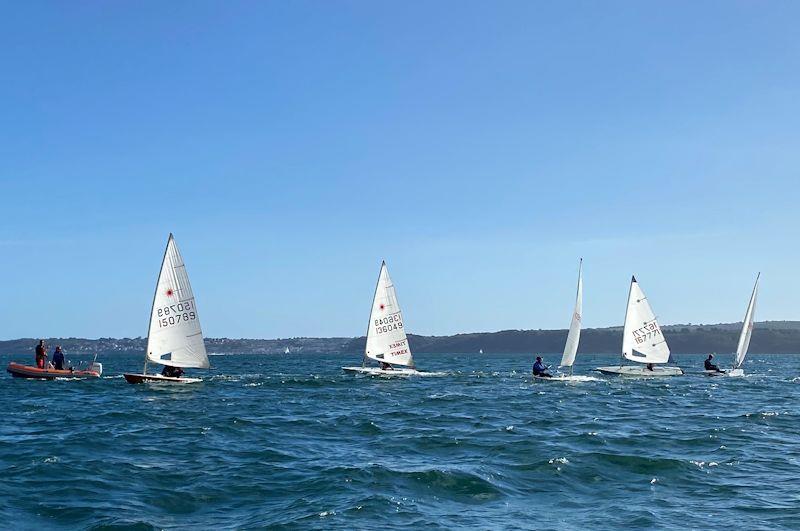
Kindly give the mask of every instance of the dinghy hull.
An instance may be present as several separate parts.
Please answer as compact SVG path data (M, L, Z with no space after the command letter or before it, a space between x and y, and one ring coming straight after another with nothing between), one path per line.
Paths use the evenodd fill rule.
M537 376L533 376L533 380L542 381L557 382L568 383L597 381L601 381L600 379L592 376L582 375L577 375L557 374L549 378Z
M58 378L96 378L100 377L100 373L92 370L68 370L46 369L40 369L34 366L29 366L13 362L10 362L7 367L7 371L14 377L20 378L39 379L43 379L52 380Z
M389 370L382 369L375 367L362 367L359 366L355 367L342 367L342 370L349 373L362 374L371 376L394 377L399 377L418 376L428 374L409 368L397 368Z
M595 370L605 375L614 376L618 376L634 378L651 378L658 377L679 376L685 374L679 367L667 366L655 366L652 371L643 366L610 366L608 367L599 367Z
M179 378L148 374L139 374L125 373L123 376L128 383L133 384L185 384L198 383L204 381L200 378Z

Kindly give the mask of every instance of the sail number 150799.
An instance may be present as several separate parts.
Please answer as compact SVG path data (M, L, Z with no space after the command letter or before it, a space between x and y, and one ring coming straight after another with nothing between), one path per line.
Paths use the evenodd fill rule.
M197 318L196 314L190 301L185 301L155 309L158 319L157 321L160 328L166 327L177 324L184 321L191 321Z

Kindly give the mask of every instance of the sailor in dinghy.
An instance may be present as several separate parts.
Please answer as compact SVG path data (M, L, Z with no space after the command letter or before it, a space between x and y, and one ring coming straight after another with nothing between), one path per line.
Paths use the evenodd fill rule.
M543 360L541 356L537 356L532 368L532 373L534 378L544 378L548 379L553 378L553 375L547 372L549 366L544 366Z
M635 278L632 277L630 287L623 332L622 358L642 364L638 366L627 366L622 364L618 366L600 367L595 370L603 374L645 378L684 375L683 371L678 366L666 366L662 365L672 361L670 351L653 311L647 299Z
M124 377L130 384L145 383L177 383L182 384L201 382L201 378L190 378L182 376L184 368L209 368L209 362L205 347L197 308L188 275L182 257L172 234L170 233L165 251L153 301L149 326L147 348L142 373L125 373ZM170 367L159 374L147 374L147 361Z
M725 371L720 369L717 365L714 364L713 361L714 355L710 353L704 362L704 370L707 374L712 375L718 375L725 374Z
M364 358L361 367L342 367L347 372L385 376L407 376L428 374L416 370L404 326L402 313L398 303L395 289L388 272L385 261L383 261L381 267L373 301L367 332ZM373 367L367 366L367 360L373 360L379 363L379 367Z

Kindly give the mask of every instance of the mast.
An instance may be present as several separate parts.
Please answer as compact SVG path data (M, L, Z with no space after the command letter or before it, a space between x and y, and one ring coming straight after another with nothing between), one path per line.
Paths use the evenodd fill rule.
M759 272L753 288L746 312L743 321L743 325L736 351L733 369L738 369L743 363L746 351L749 346L755 307L755 302L760 276L760 272ZM741 360L739 360L739 355L743 356Z
M372 324L372 314L374 307L378 289L380 282L383 270L385 267L385 260L382 260L381 269L380 267L378 280L376 281L376 285L373 296L373 300L370 308L370 312L366 334L365 339L366 338L364 355L362 361L362 368L366 367L367 357L367 348L369 340L369 334Z
M623 347L621 357L620 367L622 367L625 359L624 354L625 336L627 325L627 318L629 309L633 283L637 282L633 274L632 277L631 282L629 286L629 292L626 304L626 308L624 321L623 326Z
M165 247L164 254L162 258L162 263L157 277L156 286L154 291L153 300L151 304L151 308L150 317L148 323L148 344L151 331L152 321L152 317L155 306L156 299L158 292L159 284L159 280L164 263L165 262L170 243L173 239L173 235L170 231L167 243ZM143 374L146 374L147 366L147 352L145 352Z

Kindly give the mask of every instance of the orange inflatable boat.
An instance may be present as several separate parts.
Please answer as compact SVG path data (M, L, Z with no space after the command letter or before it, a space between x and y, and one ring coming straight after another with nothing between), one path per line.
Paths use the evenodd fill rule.
M71 369L59 370L51 368L40 369L39 367L25 365L13 362L9 362L7 370L13 377L40 379L71 378L97 378L101 376L102 372L102 365L96 362L91 363L87 369Z

